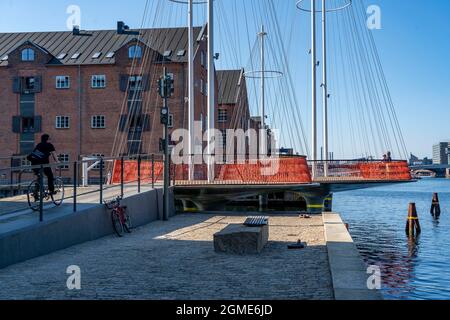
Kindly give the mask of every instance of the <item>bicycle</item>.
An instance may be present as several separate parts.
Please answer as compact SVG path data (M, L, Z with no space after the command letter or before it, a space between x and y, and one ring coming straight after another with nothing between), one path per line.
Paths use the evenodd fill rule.
M44 182L43 201L47 202L51 200L54 205L58 207L62 205L64 198L65 190L63 181L61 177L56 177L54 180L55 191L52 195L48 189L48 184ZM29 207L34 211L39 211L40 205L40 178L35 179L37 180L32 181L28 187L27 192L27 198Z
M123 237L125 232L130 233L132 226L130 216L126 213L127 206L121 206L122 197L117 197L114 201L108 202L105 201L105 204L108 210L111 210L111 216L113 227L115 232L119 237Z

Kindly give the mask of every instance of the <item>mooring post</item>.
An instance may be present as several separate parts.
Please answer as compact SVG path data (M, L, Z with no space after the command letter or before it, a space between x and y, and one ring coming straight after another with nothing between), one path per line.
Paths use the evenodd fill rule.
M436 219L440 217L441 213L441 209L439 199L438 193L434 193L433 196L431 208L430 212L432 216Z
M421 233L421 229L417 212L416 205L415 203L410 203L408 213L408 215L406 227L406 232L408 236L413 237L418 235Z

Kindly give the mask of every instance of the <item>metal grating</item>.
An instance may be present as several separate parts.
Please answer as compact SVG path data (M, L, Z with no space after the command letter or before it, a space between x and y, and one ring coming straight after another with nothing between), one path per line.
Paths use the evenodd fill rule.
M269 224L269 217L263 216L255 216L253 217L248 217L244 224L246 226L252 227L265 226Z

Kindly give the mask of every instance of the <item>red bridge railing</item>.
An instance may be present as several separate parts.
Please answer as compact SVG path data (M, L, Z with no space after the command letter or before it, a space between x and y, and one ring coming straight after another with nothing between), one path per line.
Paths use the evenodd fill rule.
M245 185L308 184L314 182L351 182L374 181L409 181L413 179L407 161L394 161L390 162L350 160L307 162L306 157L283 157L275 159L260 161L252 161L248 160L244 163L234 164L215 164L215 178L213 184L229 185L234 184ZM143 183L158 183L163 181L163 161L133 160L127 160L122 164L121 160L115 161L111 182L113 184L121 183L122 179L126 183L135 182L139 180ZM194 181L189 181L189 165L177 165L172 164L170 180L175 184L183 185L196 184L212 184L207 182L207 164L195 165L194 176ZM313 181L312 176L313 169L315 173Z
M265 184L308 184L312 182L310 171L305 157L283 157L279 158L271 159L261 161L255 160L247 160L243 163L235 164L216 164L214 184L252 184L256 185ZM157 161L146 161L128 160L123 162L123 179L125 183L137 181L140 175L142 183L155 183L163 181L163 163L161 160ZM171 164L171 181L175 181L176 184L207 184L207 164L195 165L194 176L194 182L189 181L189 166L185 164L179 165ZM119 160L115 162L111 182L112 184L120 183L122 179L122 162Z
M410 169L406 161L390 161L392 162L376 161L350 160L340 160L336 161L315 161L317 162L309 161L310 172L315 171L315 180L330 180L353 181L363 180L364 181L408 181L412 180Z

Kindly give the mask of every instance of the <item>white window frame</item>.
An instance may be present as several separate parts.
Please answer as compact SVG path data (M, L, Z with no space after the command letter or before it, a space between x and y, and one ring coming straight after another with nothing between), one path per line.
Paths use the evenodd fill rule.
M35 50L31 48L26 48L21 51L21 61L28 62L35 61L36 55Z
M69 89L70 87L70 76L56 76L56 89Z
M128 85L131 90L143 90L143 78L142 76L132 75L134 76L130 76L128 80ZM139 81L140 85L139 87L136 86L132 87L131 84L133 78L134 80L135 81L133 82L138 83Z
M106 88L106 75L92 75L91 80L91 88L97 89L101 89Z
M133 45L128 48L128 55L129 59L141 59L143 54L143 50L141 46L136 44L137 45Z
M226 123L228 120L228 111L227 109L219 108L218 111L218 122L221 123Z
M106 127L106 116L102 115L95 115L91 117L91 128L94 129L105 129Z
M56 116L55 127L57 129L70 129L70 117L68 116Z
M68 154L58 154L57 158L59 162L64 163L69 163L70 161L70 155ZM69 165L67 164L63 164L58 167L62 169L63 170L67 170L69 169Z

